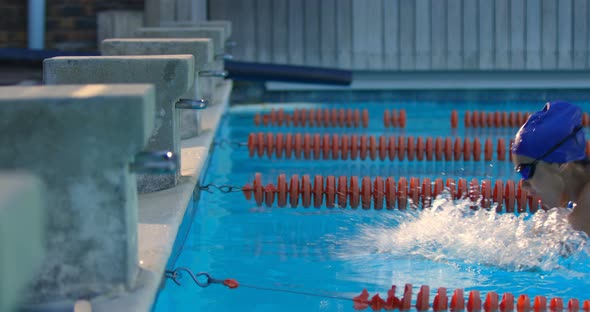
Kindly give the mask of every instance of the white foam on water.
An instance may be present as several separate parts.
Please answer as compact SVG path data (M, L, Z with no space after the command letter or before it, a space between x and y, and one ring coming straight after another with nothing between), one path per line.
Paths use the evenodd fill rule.
M508 271L538 270L549 271L562 268L570 274L578 272L584 274L590 270L586 265L578 265L590 262L590 247L587 242L588 237L585 233L573 230L567 221L568 209L562 208L555 208L548 211L539 211L532 215L528 214L496 213L495 208L471 210L472 203L467 200L450 200L449 194L442 194L433 203L433 208L429 209L387 214L374 224L361 226L362 234L347 242L342 257L360 256L359 250L372 253L384 253L405 257L409 255L437 261L451 261L473 265L485 265L498 267ZM366 246L374 246L369 252Z

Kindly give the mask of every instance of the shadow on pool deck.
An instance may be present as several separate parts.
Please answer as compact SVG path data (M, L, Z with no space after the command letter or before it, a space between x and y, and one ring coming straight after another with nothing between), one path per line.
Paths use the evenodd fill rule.
M12 64L0 64L0 86L19 85L38 85L42 83L42 76L43 70L41 65L34 65Z

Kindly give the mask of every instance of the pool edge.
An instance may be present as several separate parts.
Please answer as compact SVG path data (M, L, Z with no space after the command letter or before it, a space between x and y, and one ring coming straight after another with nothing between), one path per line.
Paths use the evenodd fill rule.
M190 200L209 156L212 141L223 116L229 105L231 91L234 83L230 80L224 80L222 84L217 87L212 100L213 104L203 111L203 134L198 137L181 141L181 178L177 186L170 189L138 196L138 255L140 271L135 289L102 296L91 300L93 311L151 311L161 284L164 271L169 258L172 254L175 240Z

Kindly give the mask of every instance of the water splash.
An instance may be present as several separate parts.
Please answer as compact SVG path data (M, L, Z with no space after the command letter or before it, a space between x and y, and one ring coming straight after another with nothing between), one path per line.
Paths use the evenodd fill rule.
M495 213L495 209L470 209L473 203L467 200L457 201L451 200L449 194L443 194L434 201L431 209L402 212L388 215L370 226L362 226L362 235L348 242L345 253L348 257L353 256L350 251L367 250L365 246L374 246L370 252L390 254L394 256L415 256L437 261L449 261L463 263L470 265L484 265L497 267L509 271L519 271L532 270L551 271L562 268L570 274L589 269L575 264L590 262L590 247L587 243L588 237L585 233L573 230L567 222L568 209L556 208L546 211L540 211L533 215L527 214Z

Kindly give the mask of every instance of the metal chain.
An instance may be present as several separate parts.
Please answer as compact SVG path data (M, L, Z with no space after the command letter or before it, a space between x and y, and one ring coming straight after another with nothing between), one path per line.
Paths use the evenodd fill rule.
M198 286L205 288L212 284L223 284L222 280L215 279L205 272L201 272L194 274L189 268L180 267L173 270L165 270L165 277L172 279L178 286L181 286L180 280L182 279L182 271L187 273ZM200 280L201 277L205 277L205 281Z
M182 278L182 272L186 272L199 287L205 288L213 284L219 284L226 285L224 280L216 279L212 277L209 273L203 272L195 274L189 269L184 267L179 267L173 270L165 270L165 277L170 279L179 286L182 286L180 282ZM322 294L293 290L272 288L270 287L265 287L250 285L240 284L240 287L243 287L260 290L278 292L295 294L332 299L345 300L349 301L354 299L335 295ZM202 276L206 279L203 281L199 280Z
M199 190L208 191L206 192L213 193L212 189L215 189L222 193L226 193L241 192L243 191L243 188L241 187L229 185L219 185L211 184L212 183L200 186L199 185Z

